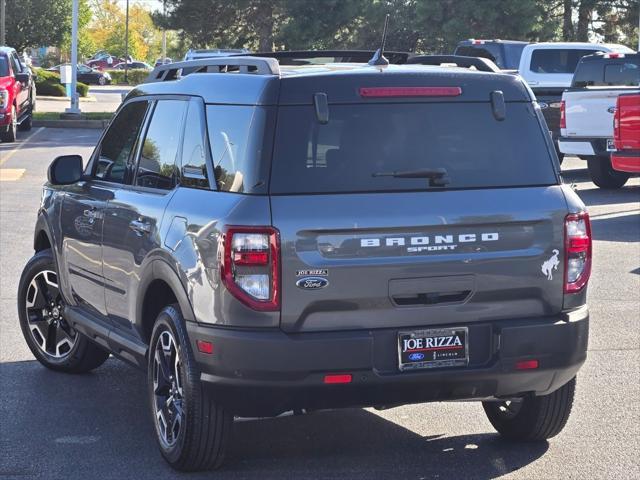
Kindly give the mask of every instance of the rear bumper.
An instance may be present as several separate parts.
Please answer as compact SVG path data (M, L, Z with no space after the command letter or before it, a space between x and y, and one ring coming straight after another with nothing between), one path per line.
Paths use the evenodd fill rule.
M619 171L633 173L640 173L640 151L618 151L612 153L611 160L613 169Z
M612 153L606 149L607 138L583 138L563 137L559 137L558 142L559 150L563 153L568 155L589 156L596 156L609 155Z
M388 406L444 400L506 398L526 393L547 394L562 386L574 376L586 359L589 314L586 306L572 312L550 317L509 320L469 325L469 367L398 372L397 363L397 329L289 334L281 331L233 330L188 323L187 329L203 383L213 391L217 399L239 416L274 416L287 410L335 408L354 406ZM324 375L336 373L352 374L352 382L348 384L324 385ZM515 369L516 361L538 359L539 369L520 371ZM213 342L213 354L203 354L196 349L196 339Z

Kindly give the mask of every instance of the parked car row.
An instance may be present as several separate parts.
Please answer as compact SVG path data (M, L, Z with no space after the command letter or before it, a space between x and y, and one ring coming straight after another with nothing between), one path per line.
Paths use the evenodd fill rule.
M638 124L638 119L632 113L635 99L640 92L640 54L608 53L600 53L583 57L576 68L571 87L562 94L561 136L559 143L560 149L563 153L576 155L587 161L589 173L594 183L603 188L618 188L624 185L632 172L640 172L640 163L623 153L618 155L617 168L613 161L612 155L617 149L614 133L614 120L617 120L619 136L632 137L633 123ZM615 105L620 96L629 94L632 96L623 98L622 105L624 112L619 112L620 104Z
M31 70L22 63L15 49L0 46L0 141L5 142L12 142L16 140L17 130L30 130L32 125L32 119L36 103L36 92L34 79Z
M111 83L111 77L108 72L104 72L86 65L78 64L77 67L77 81L91 85L91 84L104 85ZM49 71L60 73L60 68L69 65L67 62L66 64L62 64L46 69Z

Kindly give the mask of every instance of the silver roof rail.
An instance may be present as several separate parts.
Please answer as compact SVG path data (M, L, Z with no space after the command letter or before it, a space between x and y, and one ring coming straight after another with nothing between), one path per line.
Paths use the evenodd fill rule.
M150 83L168 81L177 79L184 75L194 73L225 73L232 72L262 75L280 75L280 70L278 61L274 58L266 58L246 56L232 57L216 57L185 61L156 66L146 79L145 83ZM188 73L183 73L183 70L188 70Z

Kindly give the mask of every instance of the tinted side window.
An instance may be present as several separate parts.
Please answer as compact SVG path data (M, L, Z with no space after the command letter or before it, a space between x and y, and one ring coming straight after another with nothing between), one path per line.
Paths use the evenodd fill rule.
M180 134L184 112L187 102L179 100L161 100L156 103L145 137L140 154L135 184L139 186L162 189L171 189L175 185L176 173L176 158L180 142Z
M267 120L268 112L267 107L238 106L226 105L207 105L207 121L212 162L214 167L215 177L219 190L224 191L248 193L260 193L265 191L268 178L268 167L262 159L265 148L263 142L267 136L265 132L268 124Z
M10 57L11 62L13 71L14 71L14 75L22 72L22 68L20 63L15 54L11 54Z
M636 62L628 62L605 65L604 72L604 84L610 86L638 86L640 83L640 72L639 63L637 60Z
M188 187L209 189L209 182L206 162L207 156L205 147L206 145L206 137L204 113L202 106L199 101L191 101L188 107L188 111L185 122L185 129L182 149L181 162L181 185Z
M559 74L574 73L578 62L582 57L597 52L598 50L555 49L539 49L532 52L530 70L537 73L555 73Z
M147 109L148 102L142 101L131 103L125 106L113 120L99 147L99 157L94 176L99 179L117 183L128 183L127 174L129 170L133 149Z

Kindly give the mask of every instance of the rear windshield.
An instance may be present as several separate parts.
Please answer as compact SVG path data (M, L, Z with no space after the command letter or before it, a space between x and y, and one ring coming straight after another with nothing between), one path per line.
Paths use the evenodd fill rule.
M0 55L0 77L4 77L9 76L9 70L7 57L3 55Z
M330 105L330 121L324 125L318 124L313 106L284 106L279 109L271 179L271 193L278 194L394 191L439 189L444 187L429 187L429 178L398 178L373 174L444 168L450 181L446 188L482 188L555 184L556 180L552 160L533 106L527 103L507 103L506 120L495 121L490 103L457 103Z
M624 58L622 59L617 59L581 62L578 66L572 82L572 87L582 88L590 86L638 86L640 83L640 58Z
M532 52L530 70L537 73L550 73L565 74L569 73L573 74L579 61L583 56L590 55L598 51L591 49L537 49Z

